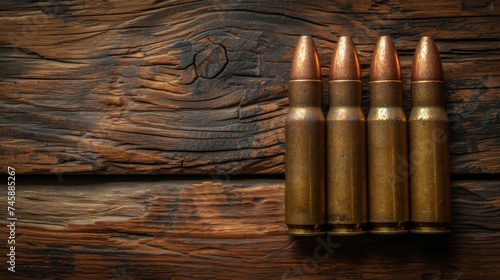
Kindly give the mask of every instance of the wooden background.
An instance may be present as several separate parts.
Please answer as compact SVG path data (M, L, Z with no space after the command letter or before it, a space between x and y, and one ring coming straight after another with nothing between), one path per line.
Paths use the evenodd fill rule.
M404 235L400 236L378 236L370 235L347 238L293 238L285 235L284 214L284 181L280 179L238 179L204 183L203 178L192 180L161 178L78 177L64 176L61 183L55 176L26 179L19 174L17 199L18 219L23 223L16 228L18 236L16 243L18 258L16 276L23 279L273 279L468 279L500 279L500 191L497 181L455 181L452 187L453 233L445 236ZM7 230L0 230L0 239L3 245L7 239ZM5 277L11 276L4 262L0 275ZM6 203L1 199L0 209L6 209ZM5 259L4 248L0 259Z
M310 1L230 1L2 0L0 8L0 172L5 174L9 165L17 170L17 274L8 273L6 262L6 210L0 210L1 278L38 279L239 279L500 279L500 100L500 13L495 1L460 0L442 1L368 1L364 0ZM324 83L324 110L328 110L327 77L330 57L339 35L351 35L359 52L363 77L365 114L368 109L368 71L374 45L380 35L392 35L399 53L405 85L405 111L409 113L409 87L411 63L417 43L421 35L432 35L441 54L446 82L447 109L451 125L451 156L453 211L453 232L448 237L407 235L397 237L315 238L295 239L284 235L284 119L288 105L287 83L291 56L299 35L313 35L320 56ZM0 192L0 209L6 209L6 182Z
M408 114L410 69L414 50L421 35L433 35L442 56L446 82L447 108L452 126L451 137L452 173L498 173L499 138L500 38L499 11L492 1L378 1L259 1L247 3L228 1L65 1L4 1L0 17L0 134L2 171L8 163L16 166L20 173L64 173L87 172L104 174L197 174L218 173L275 174L284 172L284 120L287 109L287 85L291 56L299 34L314 35L322 65L326 109L327 73L332 51L339 35L352 35L359 53L366 89L372 51L379 35L392 35L399 52L406 89L405 102ZM365 89L364 100L368 105L368 94Z

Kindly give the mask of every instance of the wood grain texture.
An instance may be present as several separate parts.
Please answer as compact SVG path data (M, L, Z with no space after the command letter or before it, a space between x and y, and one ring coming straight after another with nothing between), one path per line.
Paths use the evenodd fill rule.
M324 107L327 108L327 76L330 57L338 36L348 34L352 36L358 50L365 84L364 101L366 113L368 101L367 85L368 70L374 45L379 35L392 35L399 52L405 84L405 110L409 112L409 76L414 49L421 35L433 35L440 51L445 70L447 106L452 128L451 134L452 172L459 174L499 173L500 140L499 102L500 74L500 14L494 1L453 0L449 1L369 1L365 0L309 1L119 1L115 0L35 1L5 0L0 10L0 162L2 173L8 164L15 166L19 173L180 174L261 173L276 174L284 172L284 118L288 107L287 85L291 55L299 34L313 35L320 55L324 84Z
M14 278L6 269L0 270L0 278L10 279L300 279L498 279L500 272L500 181L455 181L452 186L453 232L448 236L429 236L407 235L388 237L370 235L347 238L292 238L284 235L284 181L279 179L257 180L237 180L205 182L201 180L168 180L150 177L144 180L102 177L96 178L64 176L61 183L54 176L31 179L17 175L16 273ZM0 221L0 240L8 240L3 210ZM6 209L6 201L1 199L0 209Z

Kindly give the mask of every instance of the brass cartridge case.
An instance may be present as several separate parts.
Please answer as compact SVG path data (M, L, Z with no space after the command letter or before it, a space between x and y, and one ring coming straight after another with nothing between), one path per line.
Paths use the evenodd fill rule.
M331 61L329 88L330 106L326 121L327 135L327 221L330 226L329 234L336 235L366 234L364 228L367 222L366 156L366 119L362 110L362 87L360 66L356 50L349 36L341 36L339 40Z
M395 234L407 232L406 226L409 221L409 204L408 171L407 119L402 107L403 89L399 60L394 44L389 36L381 36L377 44L374 53L370 71L370 108L367 120L368 180L369 221L372 228L369 232L377 234Z
M301 36L297 45L292 61L289 85L289 110L286 117L285 130L285 222L288 227L287 235L306 236L323 234L321 227L325 222L325 119L321 107L322 85L319 60L313 40L308 36Z
M413 226L412 232L425 234L448 233L451 220L451 204L449 138L449 124L447 115L444 107L445 99L443 84L443 73L438 51L431 37L422 37L417 47L414 58L412 70L411 97L412 107L409 119L410 184L411 210L411 219Z

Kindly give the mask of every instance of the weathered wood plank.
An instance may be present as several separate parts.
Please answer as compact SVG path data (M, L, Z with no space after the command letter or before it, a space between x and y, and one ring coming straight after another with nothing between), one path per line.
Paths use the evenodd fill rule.
M457 174L500 173L499 109L500 65L500 20L498 8L492 1L453 0L440 3L431 0L413 1L240 1L126 1L106 0L44 1L2 1L0 13L0 158L1 171L8 164L15 165L20 173L156 173L165 174L262 173L275 174L284 172L284 119L287 109L287 84L289 63L298 35L309 34L315 37L322 64L326 110L327 73L331 54L339 35L350 34L358 48L365 83L364 102L368 104L367 79L372 50L379 35L392 35L400 55L406 87L405 110L409 111L409 78L413 52L420 35L433 35L441 53L445 71L447 102L452 128L451 136L452 172Z
M55 176L32 179L17 175L16 207L18 220L16 227L16 277L12 279L257 279L498 279L500 272L500 181L454 181L452 189L453 225L451 234L445 237L408 235L396 237L362 236L347 238L311 238L295 239L284 235L284 180L235 180L212 182L185 180L165 180L161 178L134 179L101 177L83 182L82 177L64 176L61 184ZM0 240L6 240L5 211L1 211ZM0 277L13 276L5 269L1 269ZM0 209L6 209L6 200L0 199Z

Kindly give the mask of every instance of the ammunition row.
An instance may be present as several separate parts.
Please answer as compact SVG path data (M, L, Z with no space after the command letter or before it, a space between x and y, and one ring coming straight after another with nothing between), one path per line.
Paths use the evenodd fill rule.
M373 234L392 234L407 233L411 224L412 232L428 234L448 232L451 221L449 165L449 125L444 106L443 71L437 49L431 37L422 37L415 52L412 71L411 111L408 121L402 107L403 93L400 65L396 49L389 36L380 37L375 48L370 69L370 110L366 119L362 110L362 87L360 66L355 46L349 36L341 36L331 59L329 89L330 106L326 120L321 109L321 76L319 59L312 37L302 36L299 40L291 64L289 88L289 109L286 119L285 188L285 220L289 235L306 236L323 234L326 227L329 234L340 235L364 234L367 229Z

